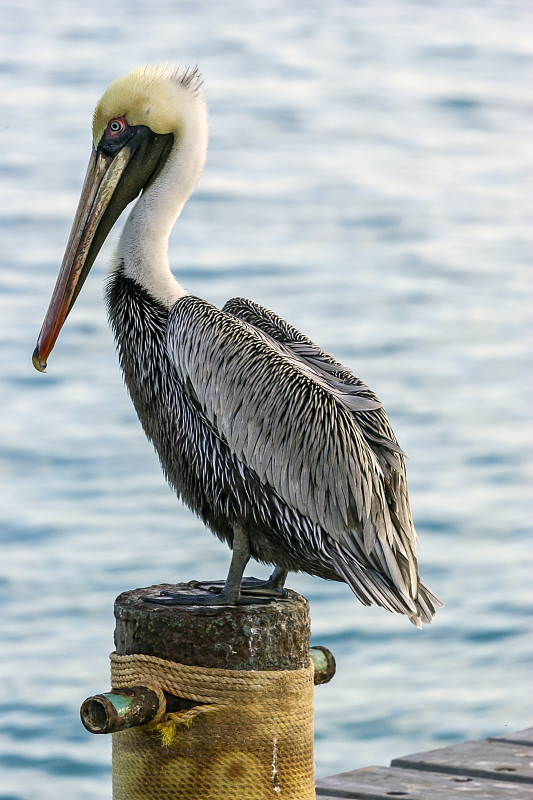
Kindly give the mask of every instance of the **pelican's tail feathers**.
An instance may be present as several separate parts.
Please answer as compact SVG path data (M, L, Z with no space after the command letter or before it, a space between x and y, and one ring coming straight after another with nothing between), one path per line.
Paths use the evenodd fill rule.
M343 558L342 545L337 545L332 549L331 556L335 568L338 572L340 577L348 584L358 599L365 605L377 605L394 613L406 615L415 627L421 628L423 623L429 624L435 612L435 607L442 607L442 603L435 594L420 582L416 599L410 597L372 567L354 559L352 554L349 558Z

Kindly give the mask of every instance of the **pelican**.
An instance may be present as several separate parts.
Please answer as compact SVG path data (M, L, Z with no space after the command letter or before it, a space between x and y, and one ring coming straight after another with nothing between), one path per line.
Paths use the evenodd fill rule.
M288 571L301 571L327 579L346 582L363 605L376 605L407 616L417 627L430 622L440 601L419 579L414 531L408 495L403 455L379 399L358 377L280 317L252 301L240 298L231 299L220 309L182 288L168 268L168 234L196 185L205 163L208 135L206 106L198 70L168 66L139 68L113 82L98 103L93 117L93 146L81 196L59 274L33 356L34 367L43 373L53 346L104 241L123 209L138 197L123 228L106 288L107 307L124 379L144 431L156 449L166 478L178 495L233 552L227 579L219 586L198 584L192 593L167 593L154 600L164 603L222 605L264 601L283 594ZM242 578L250 557L275 568L264 583Z

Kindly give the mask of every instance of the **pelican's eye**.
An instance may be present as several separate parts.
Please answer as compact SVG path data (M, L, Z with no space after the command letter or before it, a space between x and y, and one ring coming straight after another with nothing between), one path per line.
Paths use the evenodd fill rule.
M120 132L124 129L125 125L125 121L122 119L113 119L108 123L108 128L111 132L116 134Z

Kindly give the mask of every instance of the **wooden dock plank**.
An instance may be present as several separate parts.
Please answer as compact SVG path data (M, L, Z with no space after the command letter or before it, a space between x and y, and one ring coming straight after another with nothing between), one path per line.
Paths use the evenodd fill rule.
M395 759L391 762L391 766L405 768L486 778L494 780L533 784L533 764L531 750L528 745L485 740L474 740L422 753L418 753Z
M533 727L516 732L488 737L488 741L495 741L516 744L521 744L533 747Z
M463 775L453 775L416 769L390 768L373 766L320 779L316 782L317 800L331 800L341 798L353 798L359 800L390 800L393 796L405 800L464 800L467 796L475 800L533 800L533 785L514 783L508 781L492 780Z

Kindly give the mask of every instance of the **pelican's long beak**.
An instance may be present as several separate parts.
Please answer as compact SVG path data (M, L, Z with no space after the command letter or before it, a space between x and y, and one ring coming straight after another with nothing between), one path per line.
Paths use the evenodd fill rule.
M125 135L118 141L109 140L104 133L99 144L92 152L75 218L55 288L44 320L33 356L33 364L38 371L44 372L48 357L94 261L109 232L124 209L131 202L154 181L163 167L171 150L174 139L173 133L157 134L145 125L126 127Z
M126 146L113 156L107 155L99 150L93 150L89 163L80 199L64 257L51 300L38 339L37 345L33 354L33 364L38 371L44 372L49 355L97 254L111 226L105 225L107 229L88 259L93 243L101 222L111 202L113 195L131 157L131 150ZM122 207L113 214L114 220L119 216L124 207L121 203Z

